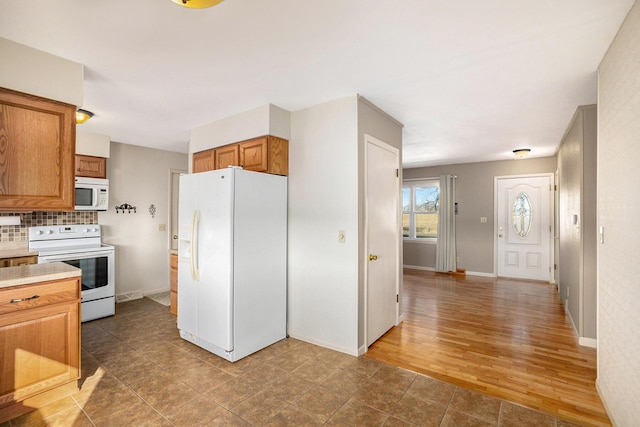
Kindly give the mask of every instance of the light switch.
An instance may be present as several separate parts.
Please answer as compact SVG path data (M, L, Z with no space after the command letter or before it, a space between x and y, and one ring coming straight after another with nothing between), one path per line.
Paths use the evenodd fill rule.
M159 232L163 232L166 231L166 224L159 224L158 226L158 230Z
M481 217L480 220L481 223L487 223L487 217Z
M343 230L339 230L338 235L338 242L341 243L345 243L345 231Z

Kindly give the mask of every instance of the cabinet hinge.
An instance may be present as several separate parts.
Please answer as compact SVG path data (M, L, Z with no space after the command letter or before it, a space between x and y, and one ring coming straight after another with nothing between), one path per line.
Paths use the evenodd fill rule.
M556 185L554 185L554 191L557 191L558 190L558 186Z
M557 270L557 264L554 264L554 270Z
M399 177L399 170L397 167L396 172L396 177Z
M396 298L396 303L400 302L399 301L399 296L397 293Z

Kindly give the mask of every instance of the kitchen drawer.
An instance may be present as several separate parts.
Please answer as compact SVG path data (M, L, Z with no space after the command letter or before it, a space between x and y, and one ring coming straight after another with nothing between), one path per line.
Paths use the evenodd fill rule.
M80 299L80 292L79 279L77 278L42 283L8 287L0 289L0 315L10 313L18 312L22 310L64 302L74 301ZM21 300L23 301L11 302L13 300Z

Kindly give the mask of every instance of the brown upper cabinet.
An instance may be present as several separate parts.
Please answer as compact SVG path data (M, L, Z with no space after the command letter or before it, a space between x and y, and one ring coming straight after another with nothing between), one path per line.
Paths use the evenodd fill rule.
M288 140L272 136L260 137L199 152L193 154L192 173L224 168L239 165L248 170L288 176Z
M215 148L215 169L219 169L226 168L230 166L240 166L239 155L239 148L238 144L232 144L226 146Z
M272 136L265 136L245 141L239 143L240 155L240 164L244 169L249 170L280 175L288 175L288 141L284 139Z
M215 162L214 149L209 149L200 152L194 153L192 157L192 172L194 173L207 171L215 169Z
M75 205L74 176L75 132L75 106L2 88L0 89L0 210L9 211L66 211L73 210Z
M84 155L80 155L76 154L75 159L75 176L98 178L106 178L106 158Z

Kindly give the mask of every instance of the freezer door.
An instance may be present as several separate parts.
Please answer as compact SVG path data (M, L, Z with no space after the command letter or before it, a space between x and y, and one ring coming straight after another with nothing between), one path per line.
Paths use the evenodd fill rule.
M195 336L197 329L196 309L198 300L198 284L191 275L192 247L191 243L193 218L198 208L197 197L198 180L196 175L181 175L179 181L180 192L179 205L178 230L178 317L177 327Z
M232 269L233 257L232 243L233 221L233 184L234 176L232 168L196 174L200 177L198 196L198 204L200 215L198 230L197 261L199 272L197 312L197 337L228 351L233 351L233 273Z

